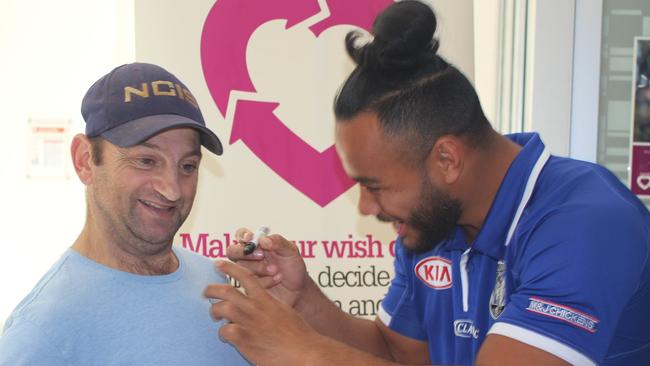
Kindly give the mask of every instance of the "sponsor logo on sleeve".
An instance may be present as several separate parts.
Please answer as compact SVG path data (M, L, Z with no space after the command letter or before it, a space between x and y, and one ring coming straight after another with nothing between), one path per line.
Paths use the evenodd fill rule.
M441 290L450 288L452 284L452 263L450 259L436 256L423 258L415 267L415 273L418 278L428 286L436 290Z
M583 329L591 333L595 333L597 330L598 319L583 313L570 307L535 297L529 297L530 302L526 310L560 320Z
M459 319L454 321L453 325L454 327L454 333L457 337L468 338L472 338L477 339L479 335L479 331L474 325L472 319Z

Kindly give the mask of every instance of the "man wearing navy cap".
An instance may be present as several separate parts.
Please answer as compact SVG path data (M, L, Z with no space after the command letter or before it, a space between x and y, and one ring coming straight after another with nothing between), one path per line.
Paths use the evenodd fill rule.
M228 279L215 271L211 261L181 248L172 247L173 238L191 210L196 192L202 145L216 155L222 154L222 146L216 135L206 127L196 100L186 86L173 75L159 66L143 63L133 63L116 68L93 84L83 99L81 111L86 123L86 133L74 137L71 148L73 164L80 180L86 187L87 211L86 223L78 238L14 311L7 321L0 342L0 365L94 365L118 364L141 365L239 365L247 363L232 346L214 339L220 325L211 320L208 311L210 304L202 295L203 288L211 282L226 283Z

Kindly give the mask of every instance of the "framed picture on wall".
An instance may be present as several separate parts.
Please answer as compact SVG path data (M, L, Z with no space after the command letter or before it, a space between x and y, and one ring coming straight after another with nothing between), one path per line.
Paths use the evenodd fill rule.
M71 121L67 120L55 120L29 119L27 125L27 145L28 151L26 165L26 175L28 179L50 178L53 179L70 179L69 158L69 137Z

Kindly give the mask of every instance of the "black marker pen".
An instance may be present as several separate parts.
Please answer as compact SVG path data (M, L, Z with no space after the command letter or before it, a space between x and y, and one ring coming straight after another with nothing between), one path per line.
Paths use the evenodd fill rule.
M260 238L269 234L270 230L269 228L265 226L261 226L258 230L254 235L251 241L245 243L243 254L244 252L244 255L248 255L254 252L255 249L257 248L258 244Z

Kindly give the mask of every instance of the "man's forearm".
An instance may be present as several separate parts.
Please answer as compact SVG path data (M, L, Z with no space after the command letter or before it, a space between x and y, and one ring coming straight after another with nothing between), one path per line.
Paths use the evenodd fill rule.
M345 345L341 342L328 337L324 337L303 353L303 360L302 364L317 366L342 365L362 365L385 366L397 366L398 364L394 362L365 352L351 345Z
M376 355L386 359L392 359L385 341L380 331L374 322L369 320L356 318L344 312L335 305L331 300L327 298L313 281L309 279L303 295L294 307L308 323L320 333L341 342Z

